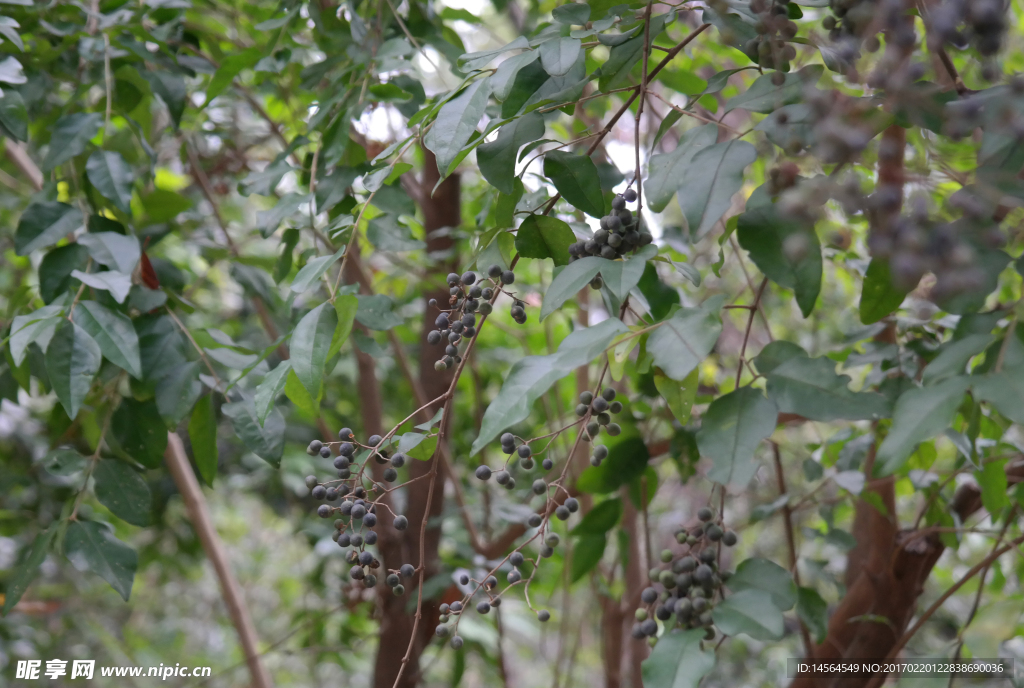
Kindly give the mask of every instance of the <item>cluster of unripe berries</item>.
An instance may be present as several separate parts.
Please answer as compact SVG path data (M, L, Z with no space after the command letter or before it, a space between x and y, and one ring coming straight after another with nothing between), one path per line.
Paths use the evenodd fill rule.
M609 436L618 436L621 432L621 427L616 423L611 423L611 416L620 413L623 407L620 401L615 401L616 391L610 387L604 389L600 395L596 396L587 390L579 395L579 403L575 410L577 416L582 418L589 414L590 419L586 426L582 439L589 442L595 439L603 427ZM603 454L598 458L596 463L592 462L596 467L607 454L607 448L595 448L595 456L599 454L598 449L604 449Z
M378 448L383 439L378 435L372 435L364 446L357 442L351 429L343 428L339 433L339 442L325 443L315 439L307 446L307 454L333 460L333 465L337 472L338 480L323 483L314 475L307 476L305 482L313 499L326 502L318 507L317 514L324 519L337 515L332 538L343 549L353 548L346 553L346 561L351 564L350 577L371 588L377 585L376 571L381 564L366 547L376 544L378 535L374 528L379 524L376 507L361 479L361 472L354 477L356 447L370 448L377 463L388 465L382 476L385 481L392 482L398 478L397 469L405 465L408 457L400 452L389 457L386 451ZM409 523L405 515L396 515L391 523L397 531L407 530ZM405 593L395 573L386 578L396 595ZM398 571L403 577L410 577L416 572L411 564L405 564ZM375 483L370 490L382 492L387 488Z
M970 45L974 46L982 57L993 57L1001 48L1007 28L1006 16L1010 5L1000 0L946 0L929 11L931 31L945 42L958 49L964 49Z
M519 459L518 466L526 471L534 470L536 463L530 444L523 442L517 443L517 438L511 433L507 432L502 434L500 440L503 452L507 455L516 455ZM516 482L509 469L511 464L506 463L506 467L494 472L488 465L480 465L475 472L475 476L482 481L487 481L493 476L497 483L510 491L515 488ZM553 461L549 458L544 458L541 463L544 470L548 472L553 466Z
M452 635L457 628L458 620L466 609L465 605L470 603L471 598L464 601L455 601L449 604L445 603L440 605L438 624L435 629L435 635L441 638L446 638L451 636L450 645L453 649L460 649L463 645L463 640L459 635ZM488 615L491 609L500 607L502 598L496 591L498 584L497 578L493 575L488 575L480 586L487 595L487 599L477 603L475 609L480 615ZM509 585L515 585L523 580L521 569L525 561L524 555L518 551L514 551L507 559L512 568L506 575ZM550 613L546 610L539 610L537 616L539 621L546 622L550 620ZM463 573L458 581L464 587L469 585L471 581L470 575ZM450 625L454 617L455 623Z
M515 277L513 271L504 269L497 265L491 265L487 272L493 286L478 285L476 272L468 271L461 275L450 273L447 277L450 293L448 309L441 309L436 299L431 299L428 305L441 311L435 320L435 329L428 334L427 342L432 345L445 344L445 355L435 363L435 370L442 371L461 363L462 359L459 353L459 345L463 339L468 340L477 334L476 313L485 316L491 313L496 290L503 291L501 286L514 283ZM520 324L526 323L525 304L514 298L510 315Z
M641 227L640 219L635 217L625 204L637 201L637 192L633 189L628 189L622 194L616 195L612 201L612 212L600 219L600 228L594 233L593 238L576 242L569 246L570 262L589 256L599 256L610 260L622 257L629 251L651 243L654 237L645 229ZM596 277L592 284L595 289L601 286L600 277Z
M662 551L660 559L665 568L655 567L649 573L653 585L641 591L642 606L635 611L636 622L631 631L633 639L646 639L653 647L657 638L659 620L668 625L681 625L688 629L705 628L707 640L715 637L712 610L721 593L722 584L728 579L728 572L718 570L718 545L734 546L738 539L734 532L723 528L716 520L712 509L705 507L697 511L701 524L691 529L682 529L676 533L676 541L686 548L680 555L669 549Z
M796 49L792 44L787 42L797 36L798 26L788 18L788 9L790 0L751 0L750 10L759 16L754 28L758 35L747 42L744 46L744 52L763 68L781 70L781 72L771 76L774 85L781 85L785 79L784 71L788 71L789 64L796 56Z

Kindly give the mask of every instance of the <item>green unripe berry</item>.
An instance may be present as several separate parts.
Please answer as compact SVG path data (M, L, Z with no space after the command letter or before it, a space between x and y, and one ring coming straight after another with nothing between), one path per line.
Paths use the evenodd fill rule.
M643 608L638 608L635 612L635 618L638 622L642 622L648 619L648 611Z
M615 423L610 423L606 428L607 433L611 436L618 436L621 432L621 428L619 424Z
M393 594L397 596L401 596L405 594L405 589L404 585L399 584L399 585L393 587L392 590Z
M670 589L675 586L675 576L671 571L667 570L660 571L659 581L665 588Z
M700 520L706 522L710 521L714 515L712 509L708 507L703 507L697 511L697 515Z
M590 391L585 391L580 394L579 399L580 403L588 406L592 403L594 396Z
M654 636L650 636L647 640L647 645L648 643L649 647L653 648L657 645L658 641L658 637Z
M555 547L559 545L560 541L560 537L557 533L551 532L546 535L545 539L545 543L550 547Z
M665 549L661 551L660 557L662 562L665 563L671 562L674 557L673 552L669 549Z

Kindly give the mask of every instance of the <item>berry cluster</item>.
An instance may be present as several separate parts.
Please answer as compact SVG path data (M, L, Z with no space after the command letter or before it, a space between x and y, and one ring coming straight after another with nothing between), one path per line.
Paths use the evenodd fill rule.
M770 78L775 85L782 85L785 79L785 73L789 68L789 64L796 56L796 48L787 42L796 36L798 29L797 24L788 18L789 0L751 0L750 10L759 16L754 28L758 35L745 44L744 51L750 58L756 56L756 60L762 68L781 70Z
M1007 28L1006 14L1010 6L1001 0L946 0L930 11L931 29L930 41L933 35L959 49L973 45L982 57L992 57L1001 49Z
M333 460L333 465L337 472L337 480L322 482L314 475L307 476L305 482L315 500L327 502L318 506L317 513L322 519L336 516L332 538L342 548L347 550L346 561L351 564L350 577L368 588L376 587L380 563L367 548L377 543L378 533L374 530L378 525L377 505L374 495L380 496L388 489L382 484L370 481L369 489L363 483L363 475L371 456L377 463L389 466L382 473L383 481L392 482L398 478L398 469L405 465L408 457L400 451L389 457L388 452L380 448L383 438L374 434L364 444L357 442L350 427L339 430L339 441L325 443L315 439L307 446L307 454ZM405 590L400 581L400 577L409 578L416 572L412 564L404 564L398 569L389 572L386 581L396 595L404 594ZM391 523L397 531L407 530L409 523L405 515L395 515ZM359 448L369 451L359 465L356 453Z
M600 227L590 239L569 245L570 262L588 256L598 256L608 259L621 258L629 251L651 243L654 237L643 227L639 218L635 218L630 210L626 208L626 204L637 201L637 192L630 188L623 193L614 197L612 201L612 213L601 218ZM596 286L592 283L595 288L600 288L599 278L595 278Z
M454 650L463 647L463 640L457 633L458 623L476 593L483 591L487 598L478 602L475 607L478 614L486 615L494 608L500 607L502 600L501 596L504 591L498 592L498 580L493 571L482 576L483 580L479 581L464 573L459 578L460 585L464 587L474 583L476 587L473 592L464 599L440 605L438 623L434 634L442 639L451 636L450 645ZM506 560L510 567L506 575L510 587L525 581L521 570L526 560L524 554L517 550L511 553ZM553 553L553 547L559 545L559 536L555 533L548 533L541 553L541 557L550 557ZM539 610L536 616L541 623L549 621L552 615L546 610Z
M462 360L458 345L464 340L472 339L476 334L476 313L485 316L493 312L493 303L497 294L505 291L502 287L515 281L513 270L506 270L497 265L491 265L487 271L493 286L483 286L478 283L476 272L468 271L461 275L452 272L446 277L450 289L449 308L441 309L436 299L429 300L429 306L441 310L435 321L435 329L428 334L427 340L430 345L445 344L445 355L435 362L435 370L442 371L459 364ZM525 305L513 296L511 315L517 323L522 324L526 322Z
M716 599L721 598L721 586L728 578L728 572L718 570L718 543L730 547L739 541L733 531L725 530L710 507L703 507L697 512L701 524L689 530L683 529L676 533L676 541L687 549L678 554L667 548L661 554L661 560L668 568L654 567L650 572L651 581L662 588L662 593L655 587L649 587L641 592L642 605L635 613L636 622L632 629L632 637L636 639L647 638L652 647L656 642L658 630L657 620L667 623L675 616L675 623L690 629L705 627L707 640L715 637L712 614Z
M620 401L615 401L616 391L610 387L603 390L601 394L597 396L587 390L579 395L579 403L575 409L576 415L582 418L589 417L589 421L586 426L586 431L583 436L584 441L592 441L598 436L603 426L609 436L618 436L621 432L621 427L616 423L611 423L611 416L620 413L623 407ZM594 465L598 465L607 453L607 449L603 448L595 448L595 456L599 454L598 449L604 449L603 454Z

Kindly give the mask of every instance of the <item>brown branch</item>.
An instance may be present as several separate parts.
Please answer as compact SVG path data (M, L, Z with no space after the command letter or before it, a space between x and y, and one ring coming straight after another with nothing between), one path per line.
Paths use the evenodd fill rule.
M165 457L171 475L184 502L190 520L207 556L214 567L228 611L240 639L254 688L271 688L272 682L261 662L256 631L252 619L244 602L241 589L229 565L226 553L214 527L200 486L187 457L181 440L175 432L168 432L168 442Z
M796 585L800 586L800 579L791 508L787 502L782 508L782 512L789 556L789 568ZM772 442L773 456L779 493L783 496L787 495L787 490L784 472L781 460L779 444ZM814 648L807 628L802 619L798 619L800 629L806 652L808 658L814 659Z
M28 154L24 144L8 138L5 145L5 151L8 157L12 162L25 176L36 191L42 190L44 177L41 171Z

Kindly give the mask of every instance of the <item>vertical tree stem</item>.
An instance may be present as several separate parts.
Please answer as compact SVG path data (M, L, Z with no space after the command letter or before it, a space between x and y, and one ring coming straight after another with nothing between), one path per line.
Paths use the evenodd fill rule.
M213 565L221 587L223 597L233 624L239 636L254 688L271 688L273 684L260 659L256 631L251 617L243 599L241 589L229 565L226 553L213 525L203 494L187 457L181 441L176 433L169 431L165 459L178 490L182 497L190 520L207 556Z

